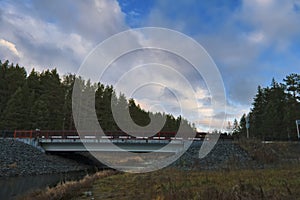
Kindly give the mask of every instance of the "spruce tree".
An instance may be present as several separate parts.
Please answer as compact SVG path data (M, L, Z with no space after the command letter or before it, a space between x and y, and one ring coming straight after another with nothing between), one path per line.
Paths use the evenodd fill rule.
M19 87L16 92L12 95L7 104L7 105L4 110L3 113L1 120L1 127L4 127L2 128L8 130L23 129L30 129L31 122L30 120L30 116L32 101L32 96L26 83L25 85L24 83L23 87Z

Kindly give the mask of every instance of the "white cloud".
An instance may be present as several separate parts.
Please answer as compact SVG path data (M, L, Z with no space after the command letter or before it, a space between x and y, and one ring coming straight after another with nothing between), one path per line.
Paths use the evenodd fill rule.
M0 48L1 46L10 50L10 52L11 52L15 55L19 57L21 57L21 55L19 51L17 49L15 44L11 42L7 41L3 39L0 39Z
M248 39L250 42L257 43L263 43L263 42L265 38L265 34L264 36L263 32L259 32L260 31L256 32L253 32L249 34L248 35Z
M40 70L48 68L57 67L60 73L76 72L84 58L99 42L114 34L127 28L124 18L125 17L116 1L107 0L82 2L83 1L71 1L67 0L63 2L57 1L42 2L34 0L28 3L2 2L0 9L0 19L1 23L0 32L0 38L5 38L18 46L18 51L14 46L10 45L10 50L15 54L22 51L23 57L18 56L18 58L8 55L0 59L10 59L11 62L18 62L29 70L34 67ZM6 46L10 44L6 43Z
M263 60L262 54L275 52L285 58L291 58L295 63L299 63L299 58L297 59L294 53L291 55L289 50L295 39L299 40L300 30L300 12L295 9L295 4L300 2L292 1L268 0L242 0L237 9L230 10L230 12L225 11L224 21L216 23L215 27L211 27L209 20L205 25L205 20L201 18L204 15L195 15L195 11L194 7L197 2L191 1L184 3L180 2L175 4L169 1L158 2L152 10L145 24L149 26L163 26L187 33L192 32L195 39L207 50L219 67L225 83L228 101L232 102L227 108L229 115L228 121L234 118L239 119L243 113L248 112L258 85L264 85L271 80L273 74L279 71L285 74L287 73L282 64L270 66L273 60ZM203 113L214 115L217 113L210 113L206 109ZM207 13L211 12L214 8L208 7ZM179 14L170 15L170 10ZM265 75L269 73L269 77ZM199 31L194 30L199 29Z
M294 8L295 4L294 1L265 0L257 0L254 2L251 0L244 0L242 8L240 13L238 13L237 18L240 18L241 21L256 30L264 34L264 38L269 42L267 43L274 45L277 49L281 51L285 51L289 46L294 38L299 36L300 32L300 27L299 23L300 13L295 11Z
M273 0L254 0L254 2L252 1L254 3L256 3L262 6L267 6L271 4Z
M129 98L133 97L144 109L156 112L159 111L173 114L176 116L182 115L192 122L209 118L218 112L216 109L212 108L211 101L211 96L200 74L186 61L177 55L161 50L142 49L130 52L125 55L118 58L107 68L100 81L112 85L116 88L117 93L122 92ZM153 46L158 41L152 41L150 37L146 37L142 34L136 34L127 40L139 42L139 45ZM131 47L138 45L131 42L128 44L126 42L121 45L118 41L119 46L109 46L105 48L109 52L115 53L119 48L124 46ZM93 55L92 63L100 63L99 56ZM104 57L112 57L110 54ZM175 43L179 41L171 42Z

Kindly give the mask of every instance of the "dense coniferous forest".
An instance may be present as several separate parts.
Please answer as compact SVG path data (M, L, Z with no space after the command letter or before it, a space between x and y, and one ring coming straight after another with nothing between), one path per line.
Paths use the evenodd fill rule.
M3 64L0 60L0 130L17 130L15 129L28 130L36 129L45 130L75 130L75 127L72 112L72 91L75 80L78 79L85 90L89 91L93 90L95 93L95 107L99 123L104 131L115 131L120 130L113 118L111 110L111 99L115 100L119 107L124 107L129 110L131 117L138 125L145 126L150 122L150 114L157 118L161 118L166 117L166 123L161 131L176 131L181 123L191 127L187 120L180 117L176 118L170 114L160 113L152 113L144 110L132 99L128 99L122 94L116 95L114 88L100 83L93 84L88 80L83 80L73 74L69 74L62 77L59 75L56 69L50 70L46 70L40 73L33 69L28 75L25 68L6 61Z
M296 139L297 137L296 120L300 120L300 75L293 73L285 77L282 83L278 83L273 78L270 86L265 88L258 86L257 93L254 99L251 110L249 115L250 129L249 127L250 136L261 139L278 140L283 140ZM234 126L234 133L241 136L246 136L246 114L244 114L239 122L235 119Z

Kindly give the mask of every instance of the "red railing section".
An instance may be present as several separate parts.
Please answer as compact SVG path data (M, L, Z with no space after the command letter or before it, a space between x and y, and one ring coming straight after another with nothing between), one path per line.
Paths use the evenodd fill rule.
M14 133L14 138L32 138L36 137L36 136L33 130L15 130Z

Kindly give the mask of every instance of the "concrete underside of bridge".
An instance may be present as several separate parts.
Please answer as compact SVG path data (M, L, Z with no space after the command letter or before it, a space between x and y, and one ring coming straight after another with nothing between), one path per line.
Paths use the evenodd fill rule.
M83 142L57 142L53 141L51 142L41 142L40 145L46 152L85 152L89 151L94 152L127 152L125 151L132 152L139 152L143 153L152 152L169 153L182 151L184 147L183 143L167 144L169 143L114 143L114 145L111 143L101 143L87 142L81 143Z

